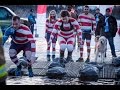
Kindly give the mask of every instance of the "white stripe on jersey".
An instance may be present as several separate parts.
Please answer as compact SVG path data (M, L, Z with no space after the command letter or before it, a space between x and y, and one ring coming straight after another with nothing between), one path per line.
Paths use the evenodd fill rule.
M16 32L27 35L32 34L31 32L26 30L20 29L16 31Z
M45 23L49 26L47 27L53 27L55 25L52 23Z
M63 25L64 29L66 27L70 27L70 23L66 23L64 24Z
M92 30L92 26L81 26L81 31L82 29L85 30Z
M51 28L47 28L47 31L52 32L53 29Z
M16 35L15 39L21 41L23 41L27 39L27 37L17 37Z
M33 38L28 38L29 41L34 40Z
M76 21L70 23L73 25L78 25L80 24Z
M92 20L87 19L83 18L81 18L80 22L82 23L87 22L88 23L92 23Z

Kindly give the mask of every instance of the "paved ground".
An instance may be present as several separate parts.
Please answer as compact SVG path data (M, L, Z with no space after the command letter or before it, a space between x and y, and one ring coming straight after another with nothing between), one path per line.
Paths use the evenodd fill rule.
M79 82L78 83L78 78L64 78L63 80L49 79L45 77L39 76L35 76L37 77L30 78L26 76L24 76L21 78L16 78L18 79L12 78L8 76L7 83L7 85L79 85L84 84ZM37 48L37 52L36 56L38 56L38 61L46 61L46 42L44 37L44 33L41 33L39 37L40 38L35 38L37 42L36 41L37 46L36 44ZM5 55L7 64L6 62L6 64L7 69L13 64L10 59L8 53L9 48L10 44L8 43L6 43L4 47ZM120 56L120 47L119 49L120 45L119 43L120 41L120 37L117 35L115 38L115 44L117 56ZM92 37L91 46L92 44L91 49L91 61L94 61L94 45L95 45L94 41L94 37ZM110 48L108 44L107 55L107 57L105 61L107 63L111 63L111 59L112 57L110 52ZM73 60L76 61L79 57L79 50L76 49L78 48L76 48L73 53ZM99 85L99 81L100 83L100 85L105 85L105 82L107 82L107 79L106 81L104 80L99 80L97 83L95 82L90 83L93 85ZM59 46L57 42L56 49L56 57L59 57ZM114 85L115 81L110 79L109 78L108 82L111 82L106 84L113 85ZM84 58L85 60L87 55L86 51L86 47L83 48L85 48L84 51ZM21 53L17 56L20 57L22 56L22 53ZM67 56L67 52L66 51L65 57ZM41 31L37 33L43 32ZM88 85L90 85L89 83Z

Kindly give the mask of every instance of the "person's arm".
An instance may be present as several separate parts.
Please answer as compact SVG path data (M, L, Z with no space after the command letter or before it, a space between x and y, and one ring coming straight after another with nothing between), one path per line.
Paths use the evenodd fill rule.
M79 36L79 43L83 44L82 43L82 31L81 31L79 23L78 23L76 19L73 23L72 21L72 23L76 31L78 36Z
M15 30L14 27L13 29L11 25L10 27L6 29L5 33L2 39L2 44L3 46L5 42L6 42L10 35L14 34Z
M81 21L81 14L79 15L77 20L80 26L82 26Z
M117 30L117 21L115 17L113 17L113 21L114 25L113 23L114 27L114 32L113 30L114 34L114 38L115 37Z
M50 36L50 39L48 43L52 43L50 42L54 39L53 38L57 36L59 28L60 23L61 22L57 21L54 26L52 32Z
M49 28L48 23L49 25L49 20L47 18L46 23L45 34L45 38L47 38L48 26Z
M96 21L94 16L93 14L91 18L93 27L92 30L93 31L95 32L96 28Z
M61 23L57 21L54 26L50 37L51 41L56 35L57 37L57 35L59 28L59 23Z

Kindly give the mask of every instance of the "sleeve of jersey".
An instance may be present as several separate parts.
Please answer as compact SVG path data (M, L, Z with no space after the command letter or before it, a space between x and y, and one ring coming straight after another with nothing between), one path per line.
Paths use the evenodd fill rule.
M81 26L81 16L80 14L77 20L80 26Z
M60 22L56 22L52 31L51 37L50 35L51 41L56 35L57 37L57 35L59 28L59 24L58 23Z
M79 24L80 22L80 15L77 20L78 22Z
M75 20L73 23L74 26L78 34L80 42L82 39L82 31L81 31L79 23Z
M10 35L14 34L15 30L13 28L9 27L10 28L6 28L8 29L6 30L4 35L2 39L2 45L4 45L4 44L7 40Z
M31 43L31 49L32 55L30 56L34 58L35 57L36 49L36 44L32 34L30 30L28 31L26 31L26 35L28 39Z
M96 29L96 21L94 16L92 16L93 27L93 31L97 30Z

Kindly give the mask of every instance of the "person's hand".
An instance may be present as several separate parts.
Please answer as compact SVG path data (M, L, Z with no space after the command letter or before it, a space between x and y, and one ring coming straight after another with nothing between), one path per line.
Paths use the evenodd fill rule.
M30 66L34 64L35 62L35 60L31 60L27 62L28 66Z

